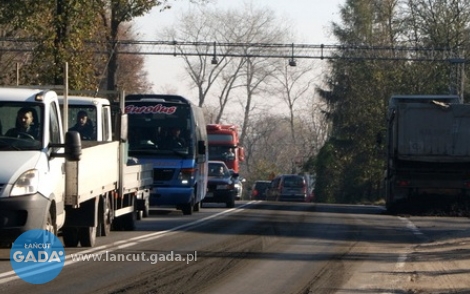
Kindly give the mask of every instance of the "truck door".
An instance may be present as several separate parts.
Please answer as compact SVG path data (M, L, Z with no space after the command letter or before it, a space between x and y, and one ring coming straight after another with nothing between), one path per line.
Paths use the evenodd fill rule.
M52 191L46 196L53 197L56 203L56 223L59 228L62 227L65 220L64 204L65 178L65 169L64 164L66 160L62 157L49 157L49 166L47 176L48 178L43 182L48 183L54 183L48 185ZM55 103L51 102L49 109L48 130L45 135L46 136L45 141L51 143L61 143L63 137L60 120L58 113L59 109Z

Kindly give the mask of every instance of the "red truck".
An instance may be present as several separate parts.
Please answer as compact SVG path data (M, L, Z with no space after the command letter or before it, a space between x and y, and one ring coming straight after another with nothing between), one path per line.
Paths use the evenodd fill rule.
M234 172L239 173L239 168L240 162L244 161L244 148L240 146L238 130L237 126L230 124L226 125L222 124L209 124L206 126L209 148L209 160L217 160L224 161L228 168L233 170Z

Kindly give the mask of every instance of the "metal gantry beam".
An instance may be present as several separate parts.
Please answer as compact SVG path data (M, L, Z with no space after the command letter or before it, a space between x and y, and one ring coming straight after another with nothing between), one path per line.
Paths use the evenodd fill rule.
M184 56L211 57L211 63L215 65L222 59L228 57L255 58L255 57L268 58L287 59L290 66L296 66L299 59L339 60L362 61L396 61L431 62L445 62L449 63L451 70L449 87L452 92L463 94L465 80L464 73L464 65L469 61L460 56L458 51L468 52L470 48L445 48L423 47L391 46L338 45L312 44L298 44L292 43L288 44L270 43L239 43L204 41L195 42L183 41L153 41L131 40L121 40L113 43L94 42L90 41L86 42L96 53L110 55L114 53L124 54L173 56ZM29 39L0 38L0 52L34 52L45 41Z
M124 40L119 42L121 46L118 53L125 54L158 55L189 56L208 56L231 57L254 57L288 59L335 59L380 60L439 61L446 62L452 59L459 58L458 53L451 49L447 48L405 47L371 46L310 44L297 44L293 43L289 44L267 43L234 43L200 42L158 41L144 41Z
M177 56L207 56L220 58L225 57L251 57L274 58L294 60L299 59L339 59L362 60L403 61L447 62L460 58L456 50L448 48L381 46L332 45L318 44L298 44L292 43L288 44L266 43L227 43L210 41L206 42L166 41L120 40L117 45L117 53L122 54ZM44 42L36 40L28 39L0 38L0 51L33 52ZM115 48L114 44L109 43L87 42L89 46L94 47L97 53L108 54L112 51L102 48Z

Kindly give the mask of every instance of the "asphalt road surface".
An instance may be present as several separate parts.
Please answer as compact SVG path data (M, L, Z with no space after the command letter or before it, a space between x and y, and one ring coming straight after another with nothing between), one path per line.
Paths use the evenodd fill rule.
M465 217L404 217L387 215L381 206L330 205L306 203L251 202L239 201L233 210L222 206L206 204L201 211L187 217L174 210L154 210L150 216L138 222L136 230L131 232L113 232L107 237L98 237L95 248L66 248L67 257L64 268L55 279L45 284L32 285L20 279L12 269L8 249L0 249L0 293L255 293L470 293L470 220Z

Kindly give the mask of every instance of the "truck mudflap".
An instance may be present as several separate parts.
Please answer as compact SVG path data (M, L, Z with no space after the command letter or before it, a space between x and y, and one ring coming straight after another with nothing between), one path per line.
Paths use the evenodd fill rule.
M7 246L13 242L23 233L29 230L36 229L43 229L45 225L47 214L49 212L50 200L38 193L30 195L20 196L0 198L0 246Z

